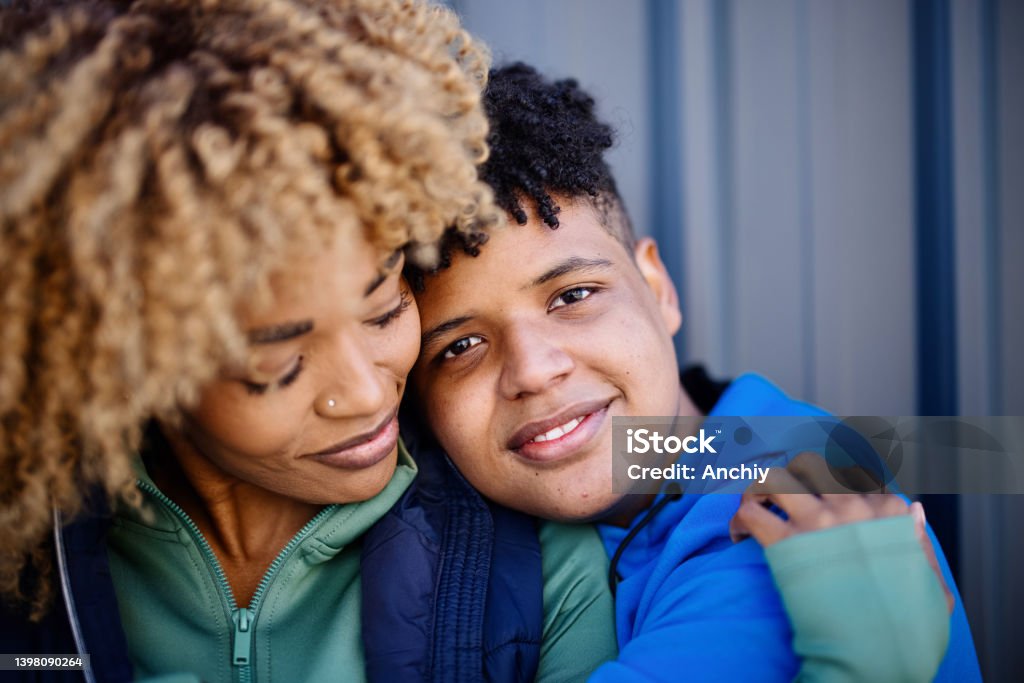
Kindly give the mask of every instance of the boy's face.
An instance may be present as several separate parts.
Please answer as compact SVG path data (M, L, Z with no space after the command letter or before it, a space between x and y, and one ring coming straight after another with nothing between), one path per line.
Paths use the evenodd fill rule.
M427 280L425 292L417 295L425 341L412 375L416 393L433 430L457 466L475 487L496 502L546 518L583 521L615 514L623 495L612 493L612 416L658 416L679 414L681 395L672 337L682 323L675 292L652 240L641 240L632 254L607 231L589 201L557 198L563 209L559 216L561 227L553 231L533 215L526 226L511 225L494 233L476 258L457 253L450 268Z

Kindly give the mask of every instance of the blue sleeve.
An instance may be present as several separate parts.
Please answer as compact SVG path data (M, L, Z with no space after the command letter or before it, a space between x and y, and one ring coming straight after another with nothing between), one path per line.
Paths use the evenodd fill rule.
M801 661L793 651L792 630L760 547L750 539L727 549L689 559L662 581L652 580L659 586L655 594L644 595L639 604L628 597L619 607L631 611L617 616L629 624L627 638L620 638L619 659L602 665L589 679L598 683L644 681L793 681L797 676ZM935 680L946 683L981 682L981 675L964 609L944 557L933 537L939 563L957 602L949 626L949 645Z
M736 505L727 495L702 496L665 536L653 531L651 539L637 538L655 552L650 560L634 565L619 587L616 609L620 652L618 659L600 666L591 681L791 681L797 676L801 662L793 650L793 632L760 546L751 540L734 545L724 535L724 524ZM936 543L936 555L957 603L949 627L949 646L935 680L947 682L981 681L969 628L945 559ZM604 529L610 549L618 536Z
M961 597L944 552L929 524L927 530L946 584L955 599L955 604L950 623L949 645L934 681L938 683L982 683L982 677L972 634ZM910 499L901 494L901 498L910 503Z
M978 660L970 628L962 600L945 556L930 526L928 532L947 586L955 599L955 605L950 624L950 643L935 680L939 683L981 683L982 679Z
M788 620L759 546L752 541L722 547L714 551L687 559L665 576L661 576L635 577L658 587L653 591L646 591L639 601L627 597L624 602L620 599L619 608L630 611L620 615L620 652L617 660L601 666L590 681L721 681L790 682L800 666L791 646L792 635ZM629 638L623 638L623 618L628 622Z

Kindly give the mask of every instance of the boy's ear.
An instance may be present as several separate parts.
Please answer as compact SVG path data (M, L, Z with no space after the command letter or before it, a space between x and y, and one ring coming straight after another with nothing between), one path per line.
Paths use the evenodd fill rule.
M659 254L657 244L653 239L644 237L638 240L634 248L634 259L641 274L651 289L658 304L662 318L670 335L674 335L681 327L682 317L677 292L673 282Z

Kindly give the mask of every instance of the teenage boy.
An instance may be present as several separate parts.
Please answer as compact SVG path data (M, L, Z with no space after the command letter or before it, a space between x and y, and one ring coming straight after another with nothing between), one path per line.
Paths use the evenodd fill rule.
M936 605L911 597L914 591L937 589L907 515L843 526L774 544L766 553L754 542L731 543L728 524L739 506L736 525L768 543L832 520L868 519L877 515L860 496L774 496L770 499L789 514L789 522L772 515L756 496L708 495L627 496L612 491L612 416L823 415L817 408L792 400L757 375L742 376L723 390L708 381L680 382L672 339L682 323L676 292L651 239L636 240L603 153L612 145L612 130L594 117L594 101L572 81L548 82L524 64L494 71L484 100L491 120L491 156L481 173L511 218L522 226L495 231L482 249L450 247L440 271L423 277L418 298L423 329L421 356L413 373L414 393L441 444L468 480L493 501L542 517L568 521L595 521L612 562L620 656L597 671L595 679L791 680L798 670L798 656L825 666L826 674L883 680L929 679L936 668L922 653L951 630L950 647L938 670L938 681L981 680L963 608L940 549L939 563L956 600L951 622L942 610L902 611L906 605ZM791 613L795 640L771 576L773 571ZM808 622L825 600L835 618ZM867 641L880 650L865 652L856 645ZM869 639L882 631L894 637ZM890 583L870 583L878 575Z

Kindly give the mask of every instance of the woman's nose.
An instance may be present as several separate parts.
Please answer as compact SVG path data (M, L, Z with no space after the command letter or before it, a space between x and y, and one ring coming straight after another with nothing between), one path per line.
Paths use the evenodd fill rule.
M324 417L334 419L378 415L386 407L387 395L384 379L377 366L372 355L359 343L352 341L339 344L337 355L327 371L323 387L314 400L314 407L317 413Z

